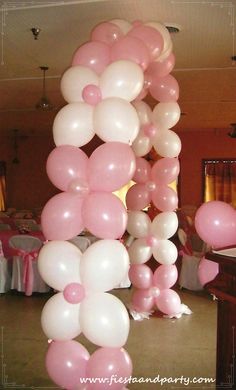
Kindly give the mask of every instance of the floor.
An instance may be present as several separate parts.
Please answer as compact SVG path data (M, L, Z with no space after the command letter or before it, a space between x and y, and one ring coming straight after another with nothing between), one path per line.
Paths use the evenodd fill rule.
M169 319L154 315L149 319L138 321L131 319L131 328L128 341L125 347L132 359L134 368L133 377L135 381L145 378L159 378L155 384L145 383L134 383L127 386L130 390L167 389L214 389L215 385L209 384L204 385L203 378L215 378L216 332L216 302L207 293L176 289L184 303L193 311L192 315L185 315L178 319ZM11 292L0 296L1 357L1 377L0 388L23 389L53 389L58 388L48 377L44 364L44 358L47 348L47 340L40 327L40 314L44 304L51 295L45 294L38 294L31 297L25 297L24 295ZM133 289L119 289L112 292L128 305ZM76 338L92 353L97 347L88 342L82 335ZM197 378L200 383L194 385L187 381ZM178 383L172 383L178 378ZM161 380L166 381L162 386Z

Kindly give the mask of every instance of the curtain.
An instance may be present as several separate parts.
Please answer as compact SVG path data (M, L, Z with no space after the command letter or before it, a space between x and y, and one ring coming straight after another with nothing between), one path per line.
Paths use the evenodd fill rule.
M4 211L6 208L6 165L4 161L0 161L0 211Z
M204 160L204 178L205 182L204 195L204 201L218 200L223 201L230 204L236 208L236 160Z

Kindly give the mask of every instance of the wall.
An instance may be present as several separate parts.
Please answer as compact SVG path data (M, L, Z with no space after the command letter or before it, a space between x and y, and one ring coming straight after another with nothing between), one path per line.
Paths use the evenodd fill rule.
M202 203L202 159L213 158L236 158L236 139L230 138L227 134L230 130L209 130L203 131L199 130L197 131L181 132L179 134L182 144L182 148L180 156L181 171L180 178L180 205L192 204L198 206Z
M7 161L7 191L8 207L14 207L18 209L42 207L51 197L59 191L52 185L47 177L46 170L46 161L49 154L55 146L53 142L51 134L44 136L31 136L19 139L19 164L13 164L12 160L14 156L13 147L13 141L12 137L0 137L0 160ZM236 140L227 136L227 131L213 130L199 131L187 131L179 133L182 143L182 150L180 156L181 169L180 180L180 205L192 204L199 206L202 202L202 169L201 160L205 158L236 157ZM83 149L90 155L93 149L102 142L96 138Z

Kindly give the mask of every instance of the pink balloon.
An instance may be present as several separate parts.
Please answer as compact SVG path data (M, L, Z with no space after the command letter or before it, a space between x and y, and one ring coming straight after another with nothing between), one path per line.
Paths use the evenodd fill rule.
M87 378L108 378L107 383L99 383L99 380L95 383L87 385L86 389L91 390L107 390L111 389L114 390L123 389L124 384L118 382L119 378L128 378L131 376L133 367L131 359L128 353L122 348L110 348L104 347L96 350L91 356L88 362L86 374Z
M163 185L158 185L155 191L151 193L151 197L152 201L157 209L164 212L167 211L173 211L177 209L178 205L178 197L175 191L171 188L167 186Z
M93 70L99 75L102 73L110 62L110 47L106 44L102 42L88 42L79 47L76 51L73 57L72 62L72 66L80 65L88 67Z
M84 100L87 104L93 105L93 106L97 104L102 100L102 96L100 88L98 86L91 84L90 84L85 87L84 88L82 92L82 96Z
M134 62L141 66L144 71L148 66L150 62L150 56L149 51L147 47L141 40L134 37L129 36L125 36L125 37L114 43L114 44L111 48L111 60L114 61L121 60L121 59L125 60L129 60Z
M69 390L78 389L82 388L80 378L86 378L86 369L88 362L90 356L87 350L78 342L73 340L67 341L53 341L50 345L47 352L46 357L46 368L49 376L56 384L62 388L65 388Z
M134 291L131 299L132 307L133 308L137 311L140 312L150 312L154 306L155 300L154 296L150 293L149 289L138 289Z
M151 200L151 192L147 190L146 185L142 184L135 184L127 191L126 198L126 205L128 210L138 211L143 209L147 206L148 206Z
M122 237L126 229L127 223L127 213L125 208L122 202L114 194L110 193L103 193L96 192L92 193L84 200L82 212L83 219L86 227L92 234L100 238L109 239L117 239Z
M81 211L83 203L83 199L76 195L72 193L68 193L64 192L56 195L49 200L44 207L41 216L41 222L42 230L44 235L47 240L68 240L74 237L80 233L84 229L84 225L81 216Z
M160 294L155 300L157 307L161 312L168 315L172 315L177 314L181 312L181 301L179 295L173 290L169 289L165 289L160 291Z
M84 298L85 296L85 292L84 288L81 284L77 283L69 283L65 288L63 292L63 297L64 295L65 300L72 304L76 304L81 302Z
M171 75L166 75L166 76L153 79L150 86L149 91L153 98L160 102L174 102L178 100L179 96L179 86L177 80Z
M203 241L204 241L214 248L219 248L234 245L236 244L236 213L233 207L226 203L221 201L211 201L201 205L197 211L195 217L195 225L197 232Z
M160 184L166 185L171 183L176 179L179 174L180 170L179 160L176 158L171 158L165 157L167 158L162 158L155 162L152 168L151 173L151 177L154 182L155 180L155 183Z
M198 271L198 276L199 280L203 287L206 283L207 283L215 279L215 278L219 272L219 264L212 261L208 260L203 257L200 262L199 264Z
M158 131L156 126L151 123L147 124L144 124L141 128L141 129L147 137L151 138L155 136L157 134L157 130Z
M127 144L119 142L107 142L95 149L89 159L88 172L89 184L91 191L105 191L112 192L119 189L129 182L133 176L136 167L135 156L130 146Z
M99 24L92 30L91 35L91 40L93 41L97 41L102 42L108 45L112 45L117 41L124 35L120 28L116 25L112 23L108 22L104 22Z
M143 264L132 264L130 267L129 273L129 277L131 282L134 286L135 287L139 289L147 289L151 287L152 283L153 274L151 270L147 265Z
M145 77L146 76L150 77L151 80L157 78L163 77L170 73L173 69L175 65L175 57L173 53L170 53L170 55L162 60L157 60L153 62L151 62L148 68L145 73Z
M160 290L167 289L171 288L176 282L178 277L178 273L177 268L175 265L171 264L172 265L160 265L155 271L153 277L153 285L159 288Z
M133 181L134 181L137 183L143 184L150 180L151 178L151 167L148 161L141 157L136 157L136 169L133 177Z
M74 146L66 145L62 145L53 149L49 155L47 160L46 167L47 174L51 182L58 188L63 191L67 191L70 183L73 179L77 178L86 180L86 174L87 170L88 158L86 154L80 149Z
M130 36L140 39L147 47L149 51L150 55L151 58L154 59L158 57L162 51L163 50L164 42L163 38L159 31L158 31L152 27L143 25L138 25L133 28L129 31L127 35Z

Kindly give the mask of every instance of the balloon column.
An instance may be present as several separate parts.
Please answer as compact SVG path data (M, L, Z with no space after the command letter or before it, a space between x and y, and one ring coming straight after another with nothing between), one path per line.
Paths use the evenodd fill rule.
M129 269L129 255L132 262L134 250L142 252L139 239L144 240L148 247L147 252L154 255L158 262L163 264L154 275L148 287L161 294L157 300L158 309L172 314L181 302L170 288L176 278L175 262L177 254L176 247L168 240L177 228L176 214L177 196L167 185L178 176L179 168L178 157L181 147L180 138L170 129L179 121L180 111L177 101L179 92L177 81L169 74L174 67L174 57L169 32L162 24L154 22L145 23L139 22L130 23L124 20L115 19L98 25L92 30L89 41L79 47L73 55L72 64L64 73L61 80L61 92L67 104L56 115L53 125L53 136L56 147L48 157L46 168L49 179L61 192L49 200L43 210L41 220L43 232L47 240L39 255L39 270L45 281L56 291L43 308L41 321L43 330L51 341L46 358L46 365L49 376L59 386L69 390L86 388L82 379L87 378L86 389L123 389L122 382L107 383L99 382L99 378L128 377L132 374L132 362L127 352L123 349L129 333L129 317L126 308L119 299L108 293L123 280ZM126 209L113 192L129 182L135 173L136 189L127 195L128 209L138 210L144 207L137 199L140 189L145 195L147 205L152 198L161 213L146 232L145 223L140 229L145 231L137 236L136 248L130 248L129 254L124 245L119 241L126 230L128 218ZM100 240L89 247L84 254L68 240L81 233L85 227ZM80 148L92 140L95 134L105 142L88 158ZM152 169L148 169L145 160L139 157L146 155L153 145L162 158ZM91 342L100 347L90 356L87 350L78 342L74 340L82 332ZM141 100L149 93L159 101L153 111ZM139 255L134 262L143 263L148 257ZM145 217L141 216L137 223L141 225ZM166 309L166 304L171 301L172 306ZM88 380L97 377L96 383Z

